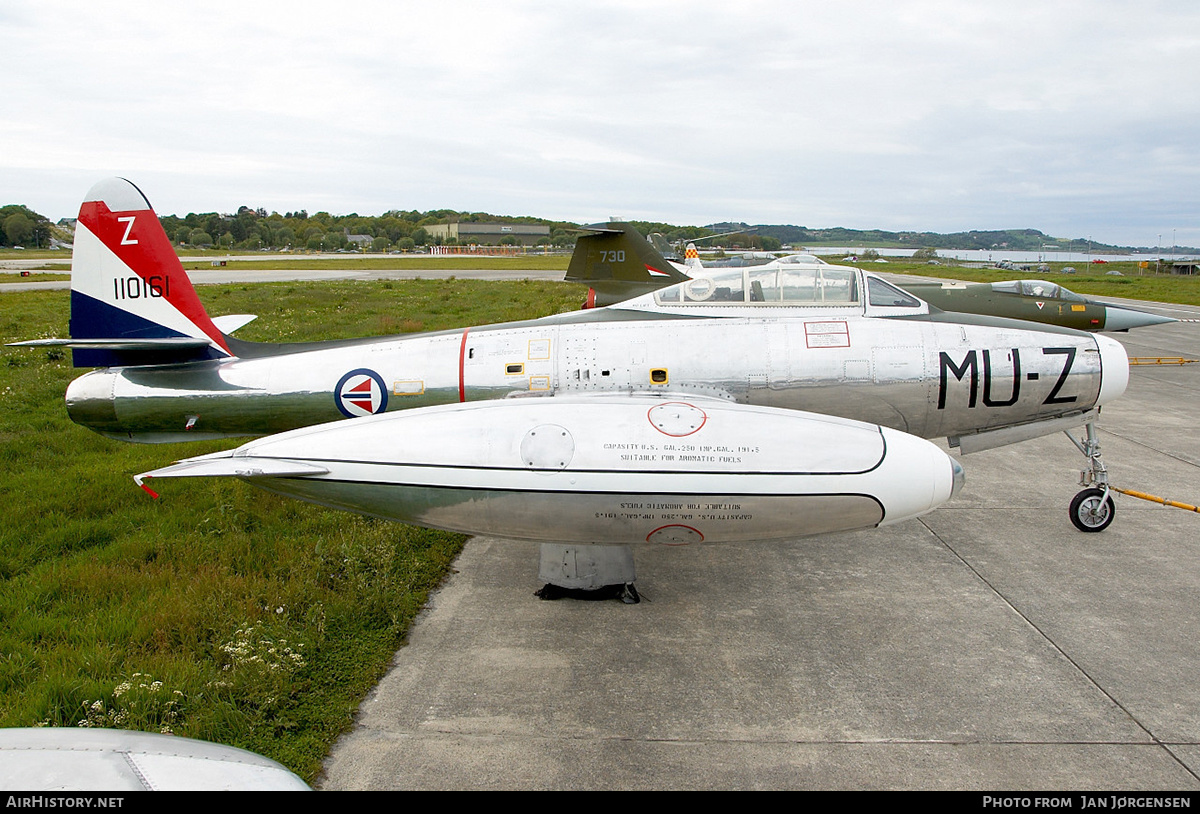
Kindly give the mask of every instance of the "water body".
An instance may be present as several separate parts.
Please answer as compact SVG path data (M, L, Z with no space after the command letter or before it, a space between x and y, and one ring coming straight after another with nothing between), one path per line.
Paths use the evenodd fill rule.
M940 249L936 250L939 257L956 259L970 262L995 263L1006 261L1013 263L1028 263L1055 262L1087 264L1093 260L1102 260L1109 262L1145 261L1152 262L1160 258L1165 262L1180 260L1199 259L1200 255L1191 254L1149 253L1115 254L1089 253L1085 251L1060 251L1048 250L1039 252L951 249ZM862 254L868 247L853 247L815 247L806 251L813 254L828 256L833 255ZM910 258L915 250L909 249L879 248L875 250L880 257Z

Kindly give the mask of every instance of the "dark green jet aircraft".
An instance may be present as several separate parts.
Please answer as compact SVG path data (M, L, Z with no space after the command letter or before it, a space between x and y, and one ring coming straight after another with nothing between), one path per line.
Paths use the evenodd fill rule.
M1045 323L1089 331L1126 331L1131 328L1174 322L1174 319L1126 307L1091 300L1054 283L1038 280L1013 280L993 283L932 282L928 283L896 283L902 288L933 306L948 311L982 314Z
M1090 300L1053 283L1036 280L1013 280L993 283L929 282L896 282L898 286L936 308L946 311L1019 319L1089 331L1125 331L1132 328L1172 322L1176 320L1127 307ZM565 279L589 285L589 293L585 307L603 307L703 274L704 267L690 255L685 265L667 259L629 223L609 223L578 239ZM829 265L810 255L794 255L753 266L757 269L811 264Z

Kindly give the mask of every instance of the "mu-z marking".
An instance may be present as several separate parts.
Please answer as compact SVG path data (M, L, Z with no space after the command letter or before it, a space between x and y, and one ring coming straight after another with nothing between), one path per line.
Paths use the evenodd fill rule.
M994 378L991 350L969 350L960 363L956 364L948 353L943 351L939 355L939 386L938 409L943 411L946 407L949 373L959 382L967 376L969 389L968 408L975 408L978 402L980 357L982 358L983 378L982 402L985 407L1006 407L1015 404L1020 397L1021 365L1019 348L1012 348L1011 353L1011 391L1007 398L993 398L992 394ZM1078 396L1059 396L1060 391L1066 383L1076 357L1076 348L1070 347L1042 348L1043 355L1060 355L1064 357L1063 365L1055 385L1042 403L1047 405L1066 404L1077 401ZM1026 380L1037 381L1041 375L1036 372L1030 372L1026 374Z

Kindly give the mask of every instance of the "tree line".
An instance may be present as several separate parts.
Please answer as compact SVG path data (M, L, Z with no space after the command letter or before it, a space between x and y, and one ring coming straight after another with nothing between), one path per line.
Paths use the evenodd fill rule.
M160 216L160 221L170 240L177 246L249 251L262 249L336 251L353 244L371 251L409 250L455 240L433 237L425 227L435 224L475 222L548 225L551 234L537 243L558 248L571 247L582 230L575 223L530 217L507 216L442 209L423 212L415 210L393 210L377 216L335 215L323 211L311 215L304 209L282 213L242 205L233 215L213 212ZM1040 250L1056 243L1076 247L1085 240L1063 241L1033 229L977 231L948 234L925 232L894 232L842 228L816 229L787 225L714 224L710 227L679 226L661 222L631 221L642 234L660 233L672 244L684 244L719 235L718 241L700 243L701 247L718 245L735 250L780 251L784 245L800 246L807 244L910 246L916 248ZM69 242L71 238L42 215L19 203L0 207L0 247L47 248L55 234ZM1092 250L1116 250L1120 247L1091 242ZM351 236L366 236L370 241L351 240Z
M14 204L0 207L0 246L9 247L17 246L37 248L49 248L52 231L52 225L48 218L21 205Z
M477 222L548 225L551 233L537 244L569 249L582 231L577 223L529 217L509 216L441 209L423 212L416 210L393 210L378 216L334 215L323 211L311 215L303 209L281 213L242 205L234 214L212 212L158 216L171 243L181 247L214 248L245 251L266 250L292 250L337 251L351 244L350 236L365 235L371 239L365 247L372 251L409 250L444 242L432 236L424 227L435 224ZM23 205L13 204L0 208L0 247L22 246L46 248L55 234L69 244L74 221L62 220L57 228L49 219ZM661 222L633 221L633 225L644 235L660 233L672 244L697 240L714 234L708 227L680 226ZM723 237L722 244L733 249L778 249L779 241L749 233Z
M190 213L183 217L173 215L161 216L160 220L167 235L176 245L253 251L260 249L337 251L352 244L351 236L365 236L371 240L362 247L373 251L408 250L437 243L456 241L432 237L425 227L430 225L457 222L544 224L550 226L550 235L539 242L556 246L570 246L574 241L574 224L536 219L439 210L425 212L394 210L378 216L361 216L356 213L336 216L326 212L309 213L305 210L267 213L265 209L242 206L234 214Z

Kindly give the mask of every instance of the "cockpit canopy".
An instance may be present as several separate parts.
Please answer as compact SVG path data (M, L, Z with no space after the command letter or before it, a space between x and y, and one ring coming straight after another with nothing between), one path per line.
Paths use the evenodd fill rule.
M1086 302L1085 298L1057 284L1045 281L1035 280L1013 280L993 283L991 287L995 292L1018 294L1031 297L1040 297L1066 300L1080 302Z
M859 280L861 272L853 268L801 261L786 257L771 266L712 270L705 274L658 291L654 296L658 304L708 305L717 306L775 305L794 306L860 306L862 299ZM875 276L865 274L867 302L872 306L916 308L922 305L919 300Z

